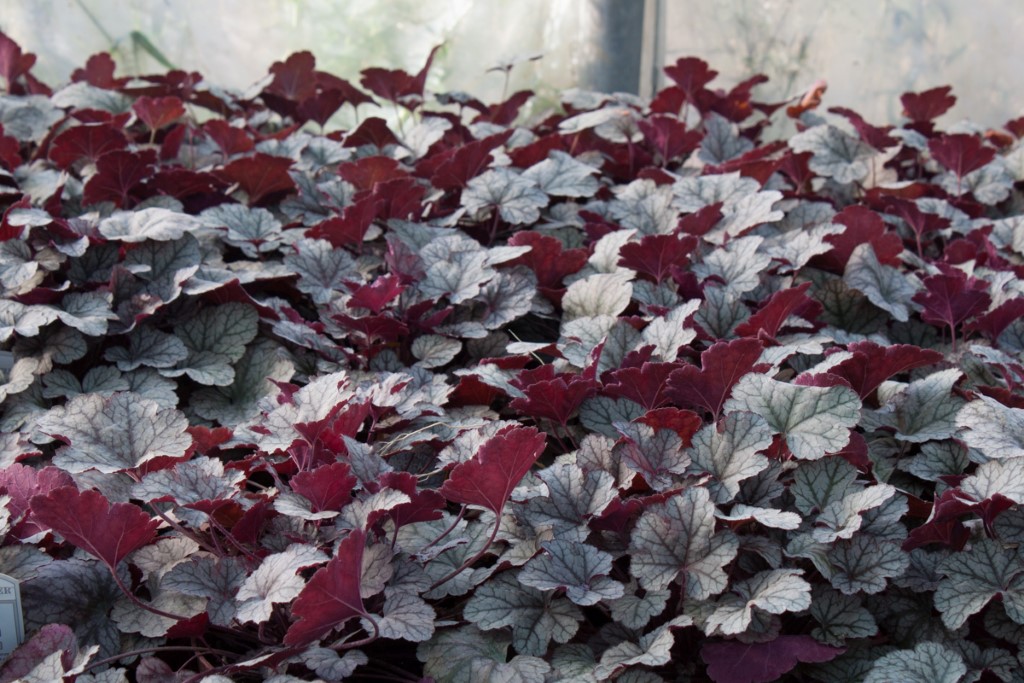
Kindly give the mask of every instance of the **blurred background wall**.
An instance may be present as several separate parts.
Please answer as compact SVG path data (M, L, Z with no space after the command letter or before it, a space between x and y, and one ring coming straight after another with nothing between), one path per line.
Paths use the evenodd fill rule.
M877 124L899 120L899 93L950 83L960 100L947 119L969 118L985 125L997 125L1024 112L1024 40L1024 4L1002 0L872 0L860 3L827 0L0 0L0 28L39 58L35 73L50 84L60 84L93 52L113 51L124 74L147 73L173 66L198 71L217 84L243 90L266 74L269 65L295 51L309 48L317 57L319 67L358 83L358 70L373 65L417 71L433 46L444 43L427 83L436 91L459 89L491 102L516 89L533 88L550 102L558 90L574 86L638 91L645 95L662 83L659 66L686 55L702 56L721 74L714 85L727 87L759 71L772 79L757 92L765 101L796 95L820 77L829 82L825 106L850 106ZM516 65L507 84L502 73L488 68L539 54L544 58Z

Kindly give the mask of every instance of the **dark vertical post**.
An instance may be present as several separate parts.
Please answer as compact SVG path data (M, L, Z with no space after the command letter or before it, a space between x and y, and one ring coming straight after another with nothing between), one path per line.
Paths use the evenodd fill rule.
M584 69L582 86L588 89L605 92L625 92L639 94L641 86L641 66L644 47L644 15L646 2L642 0L589 0L597 22L594 39L593 58Z

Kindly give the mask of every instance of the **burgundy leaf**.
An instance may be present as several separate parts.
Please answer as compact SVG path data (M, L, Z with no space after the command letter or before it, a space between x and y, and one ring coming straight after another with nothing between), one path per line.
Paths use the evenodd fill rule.
M704 134L697 131L687 129L685 124L675 117L666 115L654 115L648 118L638 121L637 125L651 149L657 153L663 166L673 160L684 159L699 146Z
M21 519L29 510L32 497L38 495L44 495L57 488L75 485L70 475L56 467L50 466L37 470L20 464L15 463L0 470L0 491L4 492L12 498L7 504L14 526L10 533L16 538L26 538L46 529L35 522L31 516L26 519Z
M676 363L645 362L639 367L621 368L611 372L606 376L602 394L616 398L626 398L642 405L648 410L654 410L669 401L667 380L672 372L680 366Z
M480 505L499 515L515 487L530 469L545 448L546 436L531 427L511 426L503 429L483 444L473 458L456 466L439 490L440 494L450 501L470 505Z
M722 216L721 210L722 206L722 202L717 202L702 208L696 212L682 217L676 227L675 233L684 233L698 237L702 236L708 232L721 220Z
M383 474L378 478L378 482L382 488L389 488L406 493L411 500L407 503L402 503L388 510L387 514L394 522L397 529L408 524L424 521L434 521L442 518L442 511L445 506L445 498L436 491L431 489L419 489L419 481L413 473L392 471Z
M22 163L21 150L20 142L16 138L9 136L3 134L3 126L0 124L0 162L7 170L12 171L19 167Z
M316 63L314 55L307 51L292 53L284 62L275 62L269 69L274 78L266 90L271 93L296 102L302 101L314 94L316 82L314 71Z
M684 447L689 447L693 436L703 425L703 421L701 417L692 411L669 407L664 407L647 411L634 421L648 426L655 430L664 429L669 429L675 432L681 439Z
M157 98L144 96L139 98L133 103L132 108L139 118L152 131L157 131L169 125L185 115L186 111L182 102L178 97L170 96Z
M110 201L120 208L127 208L132 191L152 175L157 159L155 150L148 149L137 152L118 150L108 152L98 159L96 163L97 171L86 184L83 191L83 202L88 205L106 201Z
M444 190L459 190L465 188L469 181L484 171L493 160L492 152L507 142L514 131L508 130L445 151L425 158L416 165L416 173L421 177L429 178L432 185L436 188Z
M902 549L907 552L919 547L935 543L946 546L958 552L964 548L971 534L962 521L963 517L974 514L979 511L979 503L956 488L948 488L934 500L930 515L925 523L911 530L907 538L902 545Z
M327 465L323 465L313 470L301 472L292 477L289 483L294 491L311 501L313 512L340 511L350 500L352 491L358 480L351 472L351 468L347 463L338 462Z
M956 326L968 319L986 311L992 299L987 292L988 282L968 276L962 271L956 268L944 267L942 273L930 276L922 280L925 290L914 295L913 300L923 307L921 316L924 321L935 325L948 327L951 334L955 334Z
M5 80L8 91L12 94L24 94L15 86L18 79L27 74L36 62L36 55L29 53L24 53L19 45L5 34L0 31L0 76Z
M888 134L893 130L893 126L878 127L868 123L856 112L844 107L832 107L827 111L844 116L859 134L862 140L877 150L881 151L898 144L898 140Z
M248 152L254 148L255 143L244 129L234 127L224 120L214 119L203 124L202 130L222 151L227 157Z
M31 500L31 510L36 519L54 530L70 543L97 557L112 569L128 554L150 543L155 537L160 521L149 516L137 506L129 503L116 503L112 505L101 493L91 490L80 492L72 485L51 490L48 494L35 496Z
M596 392L596 382L580 374L568 373L555 373L552 365L543 365L536 369L523 371L510 383L523 391L526 397L516 398L510 404L511 408L531 417L550 419L564 426L572 414L584 401Z
M945 134L941 138L929 140L929 150L934 158L944 167L954 173L958 178L962 178L969 173L984 166L993 160L996 155L996 150L986 146L978 136L967 134Z
M279 192L291 191L295 189L294 182L287 172L294 162L290 159L257 152L254 156L238 159L216 171L215 175L231 183L236 183L248 196L250 205L258 204L266 196Z
M901 199L891 199L885 202L885 211L891 214L903 219L915 234L918 247L918 254L922 256L923 248L923 239L927 235L946 228L950 226L950 220L940 215L923 211L912 201ZM891 263L888 265L898 265L898 258L896 263Z
M380 276L370 284L362 285L354 290L350 299L345 303L348 308L365 308L370 310L375 314L379 314L383 307L399 296L406 288L397 276L388 274Z
M745 374L754 370L762 350L761 342L753 338L744 338L715 343L701 354L701 367L686 365L672 372L668 381L669 398L678 405L708 411L717 419L723 405L737 381Z
M964 331L982 331L988 339L994 342L1010 324L1024 316L1024 298L1018 297L1004 302L991 311L978 317L964 326Z
M691 235L678 236L674 235L646 235L638 242L631 242L623 245L620 249L620 257L618 265L634 270L660 283L671 275L672 267L683 268L689 263L690 256L698 246L697 238Z
M392 219L407 220L416 220L423 212L422 199L426 193L427 187L411 177L401 177L375 184L372 194L378 206L377 217L382 221L387 221Z
M402 169L399 162L388 157L377 155L365 157L353 162L344 163L339 166L337 172L340 177L350 183L358 190L372 190L376 184L398 178L406 177L408 173Z
M811 258L810 265L839 274L844 272L848 261L856 247L866 243L871 245L880 263L892 266L898 266L900 262L899 256L903 249L902 240L893 232L888 231L882 218L874 211L866 207L854 205L848 207L832 218L833 222L844 226L843 233L828 235L823 239L833 247L830 251Z
M701 648L701 658L707 665L708 676L716 683L770 683L777 680L801 662L810 663L828 662L844 652L845 648L824 646L808 635L781 635L769 642L749 643L734 640L705 643Z
M488 122L501 126L511 126L517 117L522 107L535 93L531 90L523 90L515 93L502 102L489 107L487 112L483 112L473 120L473 123Z
M365 533L361 530L352 530L338 545L334 558L325 566L318 569L292 604L289 612L298 619L288 630L284 639L285 644L291 646L305 645L323 637L352 618L366 614L360 593L362 578L362 562L365 545Z
M898 374L917 368L937 363L943 360L943 355L937 351L922 348L912 345L896 345L884 347L870 341L850 343L846 348L855 355L851 358L843 361L830 369L828 373L836 375L846 380L862 399L868 397L886 380Z
M919 123L928 123L939 117L951 108L956 103L957 98L951 94L952 88L948 86L934 88L920 93L904 93L900 99L904 109L904 115L913 121Z
M121 130L109 124L78 125L67 129L55 138L49 152L50 159L59 167L65 170L82 158L94 163L107 152L126 149L128 142Z
M677 60L673 65L665 67L664 71L669 78L677 84L690 102L697 102L700 91L717 76L718 72L712 70L704 60L694 57L684 57Z
M422 102L427 74L440 45L431 51L423 68L414 76L402 70L393 70L375 67L362 70L361 84L375 94L391 102L405 106L413 105L409 108L415 108Z
M72 82L85 82L97 88L110 89L118 89L128 82L129 78L115 78L116 63L107 51L90 56L84 68L75 69L71 77Z
M392 133L386 121L378 117L369 117L362 122L359 127L349 133L345 138L344 147L358 147L370 145L382 150L389 145L400 144L396 136Z
M309 228L305 233L308 237L327 240L335 247L361 244L368 229L376 218L382 202L371 193L366 196L345 208L340 217L329 218Z
M302 120L311 120L316 122L321 126L325 126L331 117L345 104L350 104L355 107L362 103L370 103L374 101L343 79L337 78L335 83L301 101L297 109L298 117ZM318 76L322 72L317 72Z
M813 323L823 309L821 303L805 294L812 284L808 282L791 288L778 291L771 296L767 303L743 323L738 326L735 331L738 336L757 336L760 332L774 339L787 319L794 315Z
M539 287L553 289L562 288L562 281L566 276L577 272L586 264L588 257L586 250L580 248L563 250L562 243L556 238L534 232L522 231L514 234L507 242L513 246L531 246L530 251L509 262L509 265L525 265L535 272Z
M50 655L57 652L61 653L61 662L65 670L71 669L78 650L78 640L73 630L67 624L51 623L45 625L27 641L17 647L4 662L0 675L0 683L11 683L20 680L29 680L25 677ZM34 675L32 679L39 680Z

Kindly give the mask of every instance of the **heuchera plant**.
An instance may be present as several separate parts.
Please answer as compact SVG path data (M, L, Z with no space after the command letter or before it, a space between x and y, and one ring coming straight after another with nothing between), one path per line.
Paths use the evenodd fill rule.
M0 344L0 534L0 571L21 580L28 639L0 668L0 681L334 681L617 681L1022 683L1024 666L1024 194L1024 119L990 131L963 122L943 132L935 121L956 102L948 87L904 95L900 125L877 126L847 108L816 114L823 84L798 103L763 104L750 99L760 76L723 91L705 62L686 57L665 70L672 83L651 99L566 91L561 110L531 125L516 124L529 92L489 106L463 93L427 93L426 74L368 68L357 85L321 71L306 51L271 66L269 77L244 94L221 91L194 72L120 78L109 55L95 55L56 92L31 76L34 57L0 36ZM799 130L790 140L762 140L767 125L790 115ZM355 129L324 131L333 114L347 105L359 113ZM377 115L381 108L400 114L395 128Z

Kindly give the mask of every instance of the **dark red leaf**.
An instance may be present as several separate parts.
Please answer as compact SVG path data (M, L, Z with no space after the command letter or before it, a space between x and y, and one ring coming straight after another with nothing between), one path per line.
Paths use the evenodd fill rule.
M686 125L676 117L665 115L654 115L646 119L638 120L637 125L651 149L657 153L661 166L675 160L684 160L700 145L704 133L692 130L687 130Z
M29 510L32 497L38 495L44 495L57 488L74 485L73 479L65 472L55 467L49 466L39 470L16 463L0 469L0 491L9 495L11 499L7 504L13 525L9 535L13 538L21 539L29 537L46 530L47 526L40 526L30 517L22 518Z
M358 128L347 135L344 142L344 147L358 147L371 145L383 150L387 145L399 144L398 140L393 133L385 120L377 117L369 117L360 124Z
M345 462L337 462L327 465L323 465L313 470L301 472L292 477L289 483L294 491L311 501L313 512L340 511L351 500L351 492L359 480L351 473L351 467Z
M866 472L870 471L873 465L868 453L868 446L865 437L854 429L850 429L850 439L847 444L842 450L834 453L848 462L862 472Z
M562 243L556 238L534 232L522 231L514 234L508 241L511 246L530 246L531 250L512 261L508 265L525 265L535 272L539 286L553 289L562 287L562 281L566 276L579 271L587 263L588 255L586 250L580 248L567 250L563 250Z
M694 57L684 57L677 60L673 65L665 67L664 71L669 78L676 83L690 102L697 102L700 91L717 76L718 72L712 70L704 60Z
M358 190L372 190L376 184L397 178L407 177L408 173L402 169L399 162L388 157L377 155L365 157L353 162L344 163L339 166L337 172L340 177L350 183Z
M884 347L870 341L850 343L847 348L854 356L832 367L828 372L846 380L862 399L866 398L886 380L898 374L917 368L940 362L945 357L939 352L910 345L896 345Z
M602 394L616 398L622 397L627 398L651 410L664 405L669 399L667 381L670 374L680 366L675 363L657 363L645 362L639 367L625 367L607 374Z
M832 107L828 111L844 116L859 134L862 140L877 150L882 151L897 144L898 140L889 135L889 131L893 130L893 126L878 127L868 123L856 112L844 107Z
M473 458L456 466L438 492L451 502L483 506L499 516L513 490L530 469L545 448L546 436L532 427L512 426L503 429L483 444Z
M575 410L588 398L596 392L596 382L580 374L568 373L555 373L552 365L543 365L536 369L523 371L510 382L526 395L510 402L511 408L531 417L551 419L560 424L565 425Z
M182 102L178 97L170 96L157 98L144 96L139 98L133 103L132 108L143 123L152 131L157 131L169 125L185 115L186 111Z
M129 78L114 78L116 64L109 53L103 52L90 56L84 68L75 69L70 79L74 82L85 82L97 88L110 89L118 89L128 82Z
M432 49L423 68L414 76L402 70L393 70L375 67L362 70L361 84L375 94L389 101L414 109L422 103L427 73L440 46Z
M503 102L490 106L487 112L483 112L474 119L473 123L488 122L501 126L509 126L515 121L522 107L535 93L531 90L522 90L513 94Z
M941 266L945 272L927 277L923 281L925 290L914 295L913 301L922 306L921 318L926 322L939 326L947 326L952 334L958 325L966 320L986 311L992 299L987 292L988 282L968 276L961 270L954 268Z
M896 267L900 262L899 256L903 249L902 241L895 232L888 231L882 218L874 211L862 206L854 205L848 207L832 218L832 222L842 225L845 229L842 233L825 236L825 241L832 246L832 251L812 257L810 264L815 267L839 274L843 274L849 259L856 247L862 244L871 244L876 256L880 263Z
M619 265L636 271L640 274L647 276L659 283L671 276L672 267L684 268L689 262L690 256L698 246L698 239L690 234L678 237L677 235L646 235L638 242L630 242L623 245L620 249Z
M700 416L691 411L672 407L665 407L647 411L635 421L646 425L656 430L663 429L670 429L678 435L683 443L683 447L689 447L693 436L703 425L703 421Z
M375 314L380 313L383 307L395 299L405 290L406 286L401 284L400 280L397 276L389 274L380 276L371 283L360 286L353 291L351 298L347 301L346 306L350 308L365 308L370 310Z
M743 338L725 342L718 342L701 353L701 368L687 365L673 371L668 379L669 398L678 405L708 411L717 419L723 405L735 384L741 377L754 369L762 351L762 344L754 338Z
M13 171L22 164L21 149L20 143L16 138L9 136L3 134L3 126L0 124L0 164L8 170Z
M362 573L362 561L365 544L365 533L361 530L353 530L339 543L334 558L316 572L292 604L289 612L298 619L288 630L284 639L285 644L291 646L305 645L323 637L352 618L366 614L360 593Z
M455 190L465 188L470 180L484 171L493 159L492 152L506 143L514 131L509 130L453 148L442 153L433 155L422 160L416 166L417 176L428 178L434 187L444 190Z
M388 343L397 341L410 333L407 325L389 315L375 315L356 318L342 314L333 314L332 319L354 332L363 336L367 347L382 342Z
M150 543L155 537L160 521L149 516L137 506L129 503L116 503L112 505L101 493L91 490L80 492L72 485L51 490L48 494L35 496L31 500L31 510L36 519L52 529L70 543L92 554L113 569L128 554Z
M378 482L382 488L390 488L406 493L410 498L410 502L400 504L387 511L388 516L394 521L396 528L400 528L405 525L423 521L431 521L441 519L445 503L444 497L436 491L429 489L419 489L419 481L413 473L392 471L383 474L378 478Z
M882 201L885 207L885 211L904 220L916 236L919 254L923 251L923 241L925 236L948 227L951 223L949 219L934 213L922 211L915 202L900 198L888 198ZM898 258L895 263L890 263L890 265L898 264Z
M979 509L978 503L956 488L948 488L934 501L931 513L925 523L911 530L907 538L901 546L904 551L909 552L915 548L935 543L946 546L958 552L963 549L970 537L970 532L963 523L962 518L967 515L974 515Z
M192 438L192 452L201 455L210 454L221 445L229 440L233 434L233 429L226 427L220 427L210 428L196 425L198 426L190 426L186 429Z
M942 86L918 93L904 93L900 99L904 109L903 114L914 122L923 123L928 123L939 117L951 108L957 101L956 97L951 94L952 88L948 86Z
M274 78L266 90L271 93L298 103L313 95L315 90L316 81L314 73L316 63L314 55L306 50L291 54L284 62L275 62L269 69Z
M980 316L963 327L967 331L982 331L990 341L995 341L1009 325L1024 316L1024 298L1017 297L1004 302L993 310Z
M767 302L745 322L738 325L735 331L738 336L754 336L764 334L771 338L776 337L789 316L797 316L813 324L823 309L821 303L805 294L812 284L808 282L788 289L781 290L773 294Z
M423 198L426 193L427 187L412 177L400 177L375 184L372 196L378 205L377 218L384 222L394 219L405 220L414 220L420 217L423 212Z
M993 160L996 155L996 150L985 145L978 136L969 134L945 134L940 138L930 140L928 147L933 158L959 178L963 178L967 174L984 166Z
M137 152L118 150L108 152L98 159L96 163L97 171L86 184L83 191L83 202L88 205L106 201L110 201L120 208L126 208L133 202L129 201L132 191L152 175L157 159L156 150L148 149Z
M769 642L749 643L734 640L705 642L701 649L701 658L707 665L708 676L716 683L770 683L779 679L801 662L810 663L827 662L845 652L845 648L822 645L808 635L781 635Z
M329 218L307 229L305 233L308 237L327 240L336 247L361 244L368 229L376 218L382 202L372 194L368 194L362 198L344 209L341 216Z
M49 152L50 159L62 169L66 169L82 158L94 163L105 153L115 150L124 150L127 146L128 142L121 130L108 124L78 125L67 129L55 138Z
M247 132L243 129L232 126L226 121L219 119L213 119L203 124L202 129L227 157L248 152L254 148L255 144Z
M684 233L698 237L702 236L712 229L722 218L721 210L722 206L722 202L717 202L702 208L696 212L685 216L680 219L675 229L675 233Z
M0 75L6 82L7 90L12 94L26 94L17 84L18 79L27 74L36 62L36 55L23 52L19 45L5 34L0 31Z
M297 114L301 120L311 120L316 122L323 127L333 115L346 103L355 107L362 103L373 103L371 99L346 81L338 78L340 85L324 89L302 100L297 109Z
M290 159L257 152L254 156L238 159L216 171L215 175L229 182L236 183L248 196L250 205L258 204L261 200L269 195L279 192L291 191L295 189L294 182L287 172L294 162Z

